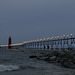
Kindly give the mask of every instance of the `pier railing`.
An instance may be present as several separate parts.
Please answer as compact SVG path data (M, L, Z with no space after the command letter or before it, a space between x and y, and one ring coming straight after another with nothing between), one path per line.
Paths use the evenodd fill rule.
M66 35L54 37L41 39L29 41L26 41L22 43L15 44L11 44L11 48L16 48L16 49L20 48L33 49L56 49L54 50L58 49L62 49L60 50L65 49L75 49L75 35L71 35L73 34L69 35L65 36ZM8 48L8 45L0 45L0 48Z
M65 36L65 35L58 37L60 36L44 39L46 38L38 40L28 41L23 44L24 48L37 49L75 49L75 35L74 37L71 33L70 37L69 35Z

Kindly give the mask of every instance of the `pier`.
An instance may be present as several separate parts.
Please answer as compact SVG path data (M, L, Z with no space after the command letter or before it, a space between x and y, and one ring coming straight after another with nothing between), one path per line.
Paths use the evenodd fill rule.
M75 47L75 35L74 37L71 33L70 37L69 35L65 36L65 35L59 37L59 36L56 37L46 38L38 40L35 40L24 42L23 46L24 48L35 49L58 49L56 50L61 49L65 49L63 50L68 49L74 49Z
M75 49L75 36L72 34L69 35L66 35L54 37L41 39L29 41L26 41L22 43L16 44L11 44L11 48L16 48L16 49L20 48L31 49L51 49L54 50L52 49L56 50L60 49L60 50L64 49L63 50L68 49L72 50L70 49ZM0 45L0 48L5 47L5 48L9 46L7 45Z

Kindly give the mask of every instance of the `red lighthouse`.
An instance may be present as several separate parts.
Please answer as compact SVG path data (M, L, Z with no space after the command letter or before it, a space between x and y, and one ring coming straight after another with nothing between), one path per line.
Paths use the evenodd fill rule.
M10 35L8 45L8 49L11 49L11 37Z

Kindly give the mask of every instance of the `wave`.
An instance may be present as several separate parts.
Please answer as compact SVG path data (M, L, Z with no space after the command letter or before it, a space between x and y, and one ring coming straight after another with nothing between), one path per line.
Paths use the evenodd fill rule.
M19 68L19 66L15 65L0 65L0 72L9 71L17 71Z
M37 67L26 65L28 66L20 66L20 68L21 70L26 69L35 69Z

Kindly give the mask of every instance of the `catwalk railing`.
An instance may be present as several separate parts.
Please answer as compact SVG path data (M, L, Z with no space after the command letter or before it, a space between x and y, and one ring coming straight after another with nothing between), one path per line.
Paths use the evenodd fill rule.
M43 39L30 41L24 43L23 46L24 48L37 49L75 49L75 36L74 36L71 34L70 38L69 35L65 36L65 34L62 38L62 36L60 37L58 36L54 38L55 37L44 39L46 38Z
M59 37L59 36L56 37L46 38L38 40L26 41L24 43L12 44L11 43L11 48L18 48L16 49L20 48L33 49L75 49L75 35L70 34L72 35L68 36L70 35L65 36L65 35ZM8 45L0 45L0 48L8 48Z

